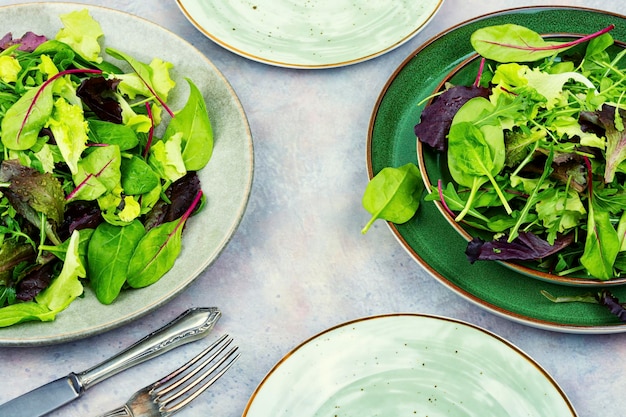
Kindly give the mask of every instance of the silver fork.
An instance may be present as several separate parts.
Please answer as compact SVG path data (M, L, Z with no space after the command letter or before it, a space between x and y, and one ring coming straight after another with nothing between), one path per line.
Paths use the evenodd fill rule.
M238 347L234 346L225 355L224 352L234 339L224 335L181 367L170 374L136 392L123 406L101 415L98 417L169 417L182 409L206 390L228 370L239 356Z

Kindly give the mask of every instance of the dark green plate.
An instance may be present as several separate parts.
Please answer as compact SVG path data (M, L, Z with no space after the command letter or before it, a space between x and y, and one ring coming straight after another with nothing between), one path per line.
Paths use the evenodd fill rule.
M471 33L482 27L507 23L521 24L545 35L560 34L578 35L592 33L614 23L616 27L611 33L616 40L626 41L626 17L590 9L546 6L511 9L479 17L456 26L426 42L405 60L387 82L374 108L368 135L367 154L368 173L370 178L387 166L398 167L410 162L417 164L416 138L413 129L424 106L422 102L432 94L455 68L473 56L474 52L469 41ZM552 303L540 293L545 290L555 295L578 295L596 291L602 288L581 288L550 283L523 275L495 262L477 262L470 265L464 254L467 240L456 232L432 202L423 202L414 218L403 225L388 224L392 231L409 253L438 280L456 293L494 313L531 326L573 333L613 333L626 331L626 323L621 323L602 306L585 303ZM611 292L626 302L626 286L611 286ZM571 30L575 21L576 34Z

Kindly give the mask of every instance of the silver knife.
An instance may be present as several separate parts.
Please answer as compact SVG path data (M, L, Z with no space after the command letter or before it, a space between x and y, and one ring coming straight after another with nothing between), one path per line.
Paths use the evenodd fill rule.
M42 416L80 397L87 389L101 381L133 366L153 358L181 345L200 339L207 335L221 316L219 309L214 307L191 308L168 324L140 340L125 350L111 358L85 371L78 373L73 373L37 388L14 399L0 406L0 416L21 417L37 417Z

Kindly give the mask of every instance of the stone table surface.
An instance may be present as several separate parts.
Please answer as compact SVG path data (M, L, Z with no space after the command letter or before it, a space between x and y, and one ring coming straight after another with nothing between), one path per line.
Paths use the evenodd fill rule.
M554 377L581 416L594 417L618 414L626 408L621 382L626 374L626 336L621 334L571 334L532 327L494 314L449 290L410 257L383 222L377 222L365 236L359 232L370 216L361 206L361 197L368 180L366 168L366 140L372 109L386 81L407 56L434 35L458 23L486 13L519 6L544 5L545 1L499 0L446 0L433 20L411 40L380 57L350 66L320 70L287 69L249 60L220 47L194 28L181 12L175 0L85 0L77 3L106 6L140 16L164 27L188 41L208 57L229 81L245 109L254 142L254 181L247 210L235 235L220 255L185 292L157 310L119 328L81 340L41 347L0 347L0 403L69 372L83 370L116 353L192 306L218 306L223 314L211 338L225 332L234 337L243 354L232 370L213 387L178 416L240 417L252 393L270 369L301 342L336 324L367 316L404 312L440 315L473 323L501 336L522 349ZM84 397L50 415L76 417L96 415L124 402L133 391L162 376L201 349L197 344L189 344L92 387ZM560 0L555 5L580 6L626 14L626 3L619 0ZM0 7L22 2L0 0ZM3 31L10 31L10 22L3 22Z

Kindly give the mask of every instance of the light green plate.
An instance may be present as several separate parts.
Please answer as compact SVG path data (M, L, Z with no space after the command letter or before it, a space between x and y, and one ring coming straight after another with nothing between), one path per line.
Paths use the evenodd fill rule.
M139 290L125 291L112 305L106 306L99 303L91 291L86 291L85 297L76 300L51 323L30 322L0 329L0 346L39 345L63 342L96 334L127 323L159 307L180 293L206 268L216 259L235 231L245 211L252 183L253 163L252 139L246 117L239 101L226 79L203 54L179 37L154 24L126 13L104 8L70 3L34 3L12 6L0 7L0 17L5 32L11 31L16 38L28 30L54 37L61 25L59 15L72 11L86 8L101 25L105 34L104 44L128 53L141 61L148 62L157 56L174 64L173 78L178 83L171 97L173 110L181 108L188 97L188 87L183 78L189 76L203 93L214 130L215 144L212 160L199 174L207 204L203 211L187 221L183 239L183 249L173 268L156 284Z
M417 34L439 9L444 0L397 0L375 1L331 0L294 1L288 0L225 1L218 0L177 0L180 9L190 22L207 37L228 50L250 59L278 66L300 68L325 68L341 66L363 61L378 56L399 46Z
M330 329L310 339L297 347L276 364L252 395L242 417L298 417L431 416L570 417L577 415L567 397L549 374L521 350L505 340L483 329L467 323L437 316L403 314L371 317L349 322Z
M368 174L370 178L386 166L397 167L409 162L417 163L416 140L413 129L424 106L422 101L436 91L442 80L474 53L469 41L470 34L480 27L506 23L518 23L543 34L585 34L594 32L614 23L617 28L610 33L618 40L626 40L626 17L587 9L560 7L530 7L504 11L480 17L457 26L431 39L407 58L394 73L384 88L375 106L370 125L367 149ZM494 262L477 262L470 265L465 256L466 240L455 231L433 203L423 201L414 219L402 225L390 225L391 230L406 250L439 281L458 294L496 314L533 326L560 331L582 333L609 333L626 331L626 323L621 323L604 308L595 304L573 303L555 304L547 300L539 291L546 290L555 295L575 295L597 290L597 288L579 288L549 283L520 274ZM610 287L614 294L626 301L626 287Z

